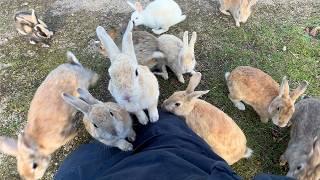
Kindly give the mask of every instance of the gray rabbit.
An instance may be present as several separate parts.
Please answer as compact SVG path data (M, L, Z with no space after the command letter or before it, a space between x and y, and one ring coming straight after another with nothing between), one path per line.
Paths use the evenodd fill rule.
M289 166L289 170L286 176L294 177L302 180L318 180L320 177L320 154L319 156L320 150L320 142L316 139L320 137L320 100L315 98L306 98L298 102L295 106L296 110L291 120L292 124L291 132L290 136L291 136L288 146L285 152L280 159L282 165L288 162Z

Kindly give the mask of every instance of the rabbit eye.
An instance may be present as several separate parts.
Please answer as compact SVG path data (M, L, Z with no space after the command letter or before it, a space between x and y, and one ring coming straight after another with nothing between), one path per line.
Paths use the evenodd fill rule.
M99 127L94 123L93 124L95 128L97 128Z
M110 115L113 116L115 115L110 111Z
M177 107L181 105L181 103L175 103L175 107L176 105Z
M138 74L138 70L135 71L136 76L140 75Z
M302 168L302 166L300 164L298 167L297 165L297 170L301 170Z
M277 111L280 111L280 107L279 108L278 106Z
M38 165L37 163L33 163L32 168L35 169L39 166Z

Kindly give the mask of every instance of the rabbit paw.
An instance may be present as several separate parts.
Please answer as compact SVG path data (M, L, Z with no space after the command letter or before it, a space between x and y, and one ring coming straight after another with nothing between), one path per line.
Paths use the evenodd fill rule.
M150 122L152 122L153 123L158 121L159 120L159 116L158 111L157 113L151 114L150 117Z
M135 141L136 137L136 133L133 131L135 130L131 130L129 137L128 138L130 142L131 140L131 142Z
M220 8L220 12L224 14L230 16L228 15L232 15L230 13L225 10L221 10Z
M169 30L167 29L152 29L153 33L154 33L158 35L159 35Z
M235 107L237 107L239 110L244 111L245 109L245 105L241 102L236 102L234 103Z
M179 75L178 78L179 82L183 83L184 85L185 81L182 75Z
M133 149L133 145L130 143L124 140L122 140L119 144L118 148L122 150L123 151L132 151Z
M146 125L148 122L148 118L145 114L144 116L138 117L138 121L143 125Z

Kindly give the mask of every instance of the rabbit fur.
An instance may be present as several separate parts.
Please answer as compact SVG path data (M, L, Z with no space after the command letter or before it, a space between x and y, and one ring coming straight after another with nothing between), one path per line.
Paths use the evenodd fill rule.
M33 8L31 13L27 12L20 12L16 13L14 19L16 28L19 33L28 37L31 44L35 44L40 43L44 47L49 47L48 40L53 37L53 32L49 30L47 25L37 17Z
M246 23L247 19L248 19L252 12L252 6L254 6L257 2L257 0L219 0L220 4L219 10L224 14L227 15L232 15L235 21L237 27L240 27L240 23Z
M166 69L167 65L175 74L180 82L183 83L185 82L183 75L183 74L188 73L194 74L195 72L194 68L195 70L196 62L194 52L194 48L196 41L197 37L197 33L193 31L192 36L190 42L188 40L188 31L185 31L183 37L183 41L180 40L180 39L173 35L166 34L162 35L158 38L160 51L164 53L166 59L165 62L162 67L162 72L156 74L160 75L166 79L168 79L168 73Z
M50 73L37 90L32 100L28 114L28 122L22 133L19 135L17 140L7 137L0 136L0 151L6 154L14 156L17 158L17 165L18 171L21 177L27 180L41 179L46 170L50 161L50 155L63 145L72 139L76 135L78 122L74 117L76 113L76 109L64 102L61 97L61 93L64 92L77 96L77 88L80 87L86 89L90 86L95 84L98 78L97 74L83 67L74 55L69 51L67 55L69 63L63 64L59 66Z
M189 85L185 91L180 91L176 92L167 99L166 99L162 105L164 109L176 115L184 117L188 126L207 142L210 145L214 152L227 161L230 166L242 158L249 158L253 151L246 146L247 141L245 136L241 129L237 125L229 116L214 106L205 101L198 99L201 96L209 92L210 91L194 91L201 79L201 73L197 72L190 79Z
M158 82L154 74L145 66L138 65L133 45L132 34L133 23L130 21L127 27L127 29L123 37L122 46L122 50L121 52L112 39L107 33L103 27L99 26L96 30L98 37L106 49L111 61L111 65L108 71L110 76L110 79L108 89L119 105L130 113L134 113L141 124L147 124L150 117L150 122L156 122L159 118L158 110L157 107L159 95L159 87ZM144 109L148 109L149 119L145 113Z
M183 21L186 19L186 15L182 15L182 12L178 4L173 0L155 0L148 4L146 8L144 10L140 2L135 2L135 4L134 4L129 1L127 1L128 4L134 11L131 16L131 22L132 20L135 26L144 25L150 28L152 28L152 31L156 34L161 34L169 30L170 27Z
M270 76L264 72L258 69L252 67L246 66L240 66L236 68L230 73L228 71L225 75L226 80L229 91L229 98L239 110L245 110L245 105L241 102L243 102L253 107L260 117L260 118L263 123L267 123L270 118L274 124L280 127L286 127L291 117L294 112L294 104L298 97L304 93L308 86L308 82L302 81L298 87L294 90L290 92L288 82L286 77L283 78L280 88L278 83Z
M288 162L289 166L289 170L286 176L294 177L302 180L318 180L320 177L320 140L316 138L320 138L320 100L316 98L308 98L300 101L295 105L295 113L293 114L291 122L292 122L290 136L290 140L287 148L285 152L280 159L282 165Z
M104 103L94 98L87 90L79 88L78 90L79 98L72 96L67 93L63 93L62 96L65 101L83 113L84 115L83 121L86 129L90 135L99 141L108 146L118 147L120 149L124 151L128 151L133 149L133 145L126 140L127 136L131 141L134 141L136 135L132 127L132 121L130 116L128 112L123 109L117 104L112 102L108 102Z

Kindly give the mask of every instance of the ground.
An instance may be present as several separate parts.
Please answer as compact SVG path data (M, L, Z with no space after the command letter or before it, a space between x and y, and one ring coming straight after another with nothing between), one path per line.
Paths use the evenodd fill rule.
M289 137L288 128L279 129L270 123L262 124L254 111L250 108L243 112L238 111L227 98L228 91L224 79L224 72L229 71L240 65L248 65L262 69L279 82L284 75L288 76L291 88L297 87L299 81L307 80L310 84L306 93L313 96L320 96L320 49L319 36L313 39L303 32L305 27L320 25L320 0L296 0L292 1L280 0L259 1L247 23L238 28L235 27L233 19L218 12L218 2L210 0L175 0L180 4L183 12L189 16L185 21L171 28L169 32L180 37L185 30L198 32L198 40L196 44L195 52L198 63L196 69L204 74L199 89L212 91L202 98L217 106L231 116L243 130L247 137L249 146L254 150L252 158L240 161L231 167L246 180L261 172L279 174L285 174L287 167L279 167L279 157L285 150ZM123 0L80 0L76 2L71 0L18 0L12 1L0 0L0 63L0 135L17 137L26 123L26 117L30 102L36 89L50 71L66 60L66 50L72 51L84 65L99 73L101 77L97 86L91 90L96 97L104 101L113 101L107 89L108 79L107 70L110 62L96 52L93 43L96 38L95 29L99 24L107 28L117 25L130 17L130 9ZM35 9L38 14L55 32L50 48L43 48L28 44L23 37L19 36L15 30L13 22L13 16L16 11ZM65 156L80 144L86 142L90 139L88 134L82 129L77 137L54 154L50 167L46 173L44 179L52 179L54 173ZM16 168L16 159L0 154L0 179L18 179ZM171 73L168 82L159 78L160 88L160 102L177 90L183 89L187 86L179 83Z

